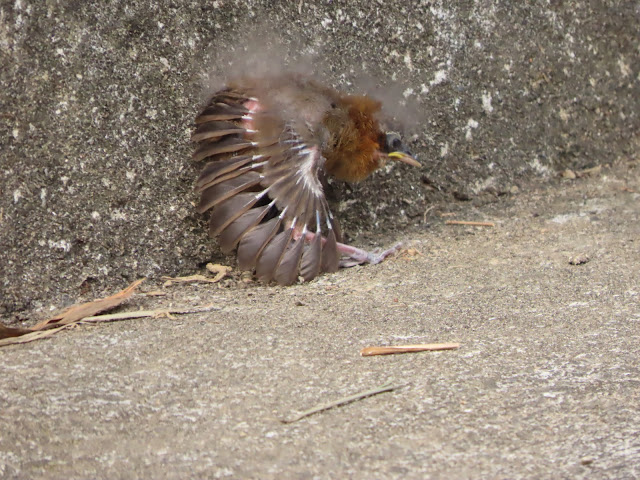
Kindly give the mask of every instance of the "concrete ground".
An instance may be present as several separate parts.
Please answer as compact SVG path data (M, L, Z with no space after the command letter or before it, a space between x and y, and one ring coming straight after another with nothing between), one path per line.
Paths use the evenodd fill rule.
M399 232L384 243L403 240L415 250L375 266L359 267L324 276L309 284L283 288L243 283L239 274L221 283L165 286L166 297L137 296L120 310L215 304L219 309L207 313L81 326L37 342L0 348L0 478L301 478L640 478L640 163L631 161L605 168L591 176L531 187L482 207L460 202L453 216L441 216L449 207L437 206L426 214L424 231ZM360 348L370 345L460 341L457 351L373 357L359 357ZM402 387L285 425L280 420L321 403L377 386L391 380ZM495 221L495 228L444 225L450 219ZM142 290L162 288L148 283Z

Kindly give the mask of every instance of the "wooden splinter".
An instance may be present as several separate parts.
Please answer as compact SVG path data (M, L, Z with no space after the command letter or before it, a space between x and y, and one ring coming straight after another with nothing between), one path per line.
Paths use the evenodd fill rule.
M391 354L429 351L452 350L460 347L460 343L438 343L436 344L419 344L411 345L389 346L373 346L364 348L360 351L361 356L388 355Z

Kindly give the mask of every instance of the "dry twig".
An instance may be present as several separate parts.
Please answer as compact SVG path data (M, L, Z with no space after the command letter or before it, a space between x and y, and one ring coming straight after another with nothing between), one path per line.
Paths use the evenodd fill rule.
M178 277L163 276L160 278L166 282L162 285L167 288L175 283L190 283L194 282L215 283L214 279L200 274Z
M0 324L0 346L26 343L53 335L67 328L81 324L116 321L127 319L164 316L171 318L175 315L204 312L219 309L212 304L188 308L179 308L122 312L113 314L95 315L101 312L115 308L131 297L136 289L145 279L139 279L120 292L108 297L73 306L55 316L41 322L30 328L8 327Z
M340 406L371 396L397 389L405 385L393 385L390 381L379 387L335 400L327 403L321 404L308 410L302 412L297 415L287 419L281 420L284 423L292 423L300 420L308 416L336 407Z
M478 226L495 227L495 226L494 222L483 222L473 221L451 220L447 220L446 222L445 220L445 225L457 225Z
M83 324L88 323L93 323L117 321L129 319L142 318L150 317L155 318L162 316L172 315L176 315L206 312L221 309L212 304L183 309L169 309L147 310L143 310L102 315L89 317L82 319L79 323Z
M206 265L206 269L210 272L216 275L212 278L199 274L180 277L172 277L166 276L160 277L166 282L162 285L166 287L170 286L174 283L189 283L193 282L216 283L226 276L232 269L230 267L217 264L212 264L210 263Z
M71 323L59 325L48 329L42 330L20 329L26 332L21 335L10 338L0 338L0 347L8 345L26 343L45 338L61 331L67 328L83 324L118 321L123 320L149 317L154 318L165 316L169 318L174 318L170 315L175 315L205 312L221 308L210 305L181 309L171 309L143 310L84 317ZM2 329L0 327L0 334Z
M435 344L422 344L393 346L373 346L364 348L360 351L361 356L367 356L384 355L402 353L407 353L427 351L431 351L452 350L460 347L460 343L439 343Z
M423 214L423 223L426 223L426 220L429 213L430 212L434 209L434 207L436 206L432 205L426 208Z

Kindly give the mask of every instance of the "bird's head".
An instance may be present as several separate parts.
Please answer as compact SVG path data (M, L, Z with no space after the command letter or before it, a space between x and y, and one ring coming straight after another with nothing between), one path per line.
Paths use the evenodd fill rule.
M400 134L384 132L377 118L381 106L379 102L366 96L344 96L337 99L326 114L323 122L328 131L328 139L323 150L323 155L326 159L325 167L328 173L341 180L352 182L357 182L362 180L379 168L383 167L389 160L399 161L417 167L421 166L402 142Z
M389 159L402 162L415 167L420 167L421 165L413 156L413 155L407 146L403 142L399 133L393 132L387 132L384 136L384 148L381 149L379 155L383 157L383 162Z

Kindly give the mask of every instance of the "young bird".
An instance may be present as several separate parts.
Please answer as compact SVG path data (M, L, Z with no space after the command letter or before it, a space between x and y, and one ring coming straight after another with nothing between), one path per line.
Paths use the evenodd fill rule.
M382 131L376 117L381 107L380 103L366 96L348 96L323 86L305 76L289 74L264 78L242 78L228 84L226 88L214 94L196 120L197 127L191 139L199 143L194 159L208 161L196 183L196 190L201 193L198 212L210 211L210 235L218 238L222 251L227 254L237 249L239 268L254 271L257 277L266 282L273 280L282 285L290 285L300 277L308 282L322 272L335 272L339 267L365 263L378 263L398 249L398 245L379 254L374 254L341 243L340 230L325 198L322 181L326 174L348 182L359 182L391 159L415 166L421 166L404 148L398 136L388 135Z

